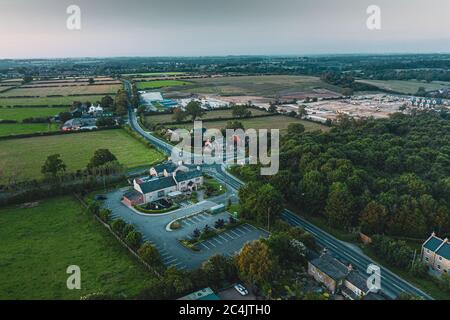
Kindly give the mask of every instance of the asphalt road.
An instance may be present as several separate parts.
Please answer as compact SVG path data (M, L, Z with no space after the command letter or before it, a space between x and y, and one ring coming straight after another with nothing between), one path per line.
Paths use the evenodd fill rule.
M377 264L365 255L352 248L343 242L310 223L289 210L284 210L282 214L282 219L295 226L299 226L312 234L315 238L317 243L322 246L327 248L330 253L337 258L341 259L347 263L351 263L353 267L364 273L370 264ZM404 292L416 295L428 300L432 300L433 298L387 269L380 266L381 270L381 288L384 293L393 298ZM130 107L129 112L130 126L137 132L162 151L170 155L173 147L169 144L152 135L141 128L138 123L135 115ZM216 178L236 190L238 190L244 183L228 173L222 165L207 165L209 173ZM125 86L129 89L129 83Z

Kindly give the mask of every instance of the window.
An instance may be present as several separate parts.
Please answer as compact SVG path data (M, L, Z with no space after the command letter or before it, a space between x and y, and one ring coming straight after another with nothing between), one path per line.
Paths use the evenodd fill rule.
M425 252L430 253L430 250L428 249L425 250L427 251Z
M164 190L158 192L158 197L163 197L165 194Z
M443 257L439 256L439 260L442 260L442 258Z
M425 257L425 261L427 261L428 263L429 259L428 257L427 257Z
M441 268L441 266L439 265L437 265L438 270L442 269Z

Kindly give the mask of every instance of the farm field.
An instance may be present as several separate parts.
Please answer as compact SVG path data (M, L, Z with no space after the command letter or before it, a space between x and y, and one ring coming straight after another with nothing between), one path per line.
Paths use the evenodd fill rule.
M405 94L415 94L420 87L424 87L428 91L437 90L439 89L450 88L450 83L444 82L433 82L429 83L420 81L410 80L357 80L357 82L364 83L376 86L381 89L390 90Z
M146 123L159 124L170 122L174 122L174 119L172 118L172 114L163 114L161 115L156 115L146 116L145 119ZM202 117L202 119L225 118L229 118L233 116L232 114L232 110L230 109L225 109L221 110L209 111ZM262 115L264 114L268 114L267 112L263 110L253 109L248 109L252 112L252 116ZM189 116L188 118L185 120L189 120Z
M45 200L39 203L37 207L27 208L22 208L15 206L0 208L0 225L2 225L0 253L0 300L9 299L77 299L88 294L99 292L124 295L128 297L137 294L154 275L145 270L118 242L110 233L87 213L76 200L70 197L59 197ZM65 271L69 265L78 265L81 270L81 290L67 290L66 283L68 276Z
M51 87L39 88L41 87L25 88L17 88L6 92L0 93L0 96L5 97L23 97L30 96L47 97L53 95L58 95L67 96L72 95L95 94L112 94L116 92L123 86L119 84L97 85L93 85L71 86Z
M0 137L12 135L28 134L42 132L56 131L60 129L57 124L47 124L43 123L31 124L16 123L12 124L0 124ZM1 164L1 159L0 162Z
M154 149L150 149L140 142L136 140L121 129L51 136L26 138L22 139L13 139L0 141L0 168L8 168L7 172L3 172L4 176L2 180L8 179L8 173L15 173L18 180L26 180L43 177L40 170L48 156L54 154L60 154L62 159L67 166L67 171L71 172L85 168L96 150L102 148L109 149L117 158L119 162L130 168L147 165L156 161L163 160L164 156Z
M316 90L328 90L334 93L340 92L342 88L328 84L322 81L317 77L305 76L270 75L268 76L250 76L230 77L210 78L194 79L188 80L192 83L181 88L165 88L163 91L169 94L185 93L208 94L214 94L228 96L238 95L258 96L272 98L279 96L286 96L297 95L314 94Z
M104 95L89 95L85 96L74 96L52 97L28 98L0 98L0 106L70 106L75 101L80 101L84 102L87 101L96 102L101 100ZM109 94L112 98L116 94Z
M136 84L137 88L141 90L150 89L154 89L166 87L175 87L184 86L190 84L190 82L175 80L158 80L154 81L150 81L138 82Z
M122 76L133 77L149 77L156 76L154 77L163 76L177 76L186 74L183 72L150 72L148 73L136 73L122 74Z
M257 130L262 129L279 129L281 134L282 135L287 133L287 129L289 124L294 123L300 123L305 126L305 131L310 131L319 130L328 131L329 127L316 123L304 120L302 120L280 115L280 116L265 117L255 118L241 119L237 119L237 121L240 121L243 125L246 130L252 128ZM223 129L226 125L227 121L213 121L209 122L204 122L202 127L209 128ZM180 125L176 125L176 128L184 128L190 130L193 128L193 124L182 124Z
M69 108L65 107L46 108L44 107L40 108L36 107L34 108L0 108L0 120L14 120L21 121L24 119L34 117L50 117L69 110Z

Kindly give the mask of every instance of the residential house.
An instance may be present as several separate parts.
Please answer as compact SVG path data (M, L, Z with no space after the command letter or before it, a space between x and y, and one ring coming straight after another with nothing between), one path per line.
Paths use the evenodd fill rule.
M189 294L178 299L176 300L220 300L219 296L216 295L212 289L208 287L193 293Z
M433 232L429 238L423 243L421 253L422 261L432 269L440 273L450 273L450 244L448 238L442 239L436 236L437 235Z
M189 170L185 167L181 166L172 171L173 167L169 165L165 166L155 167L150 170L150 176L134 179L133 184L134 190L128 192L124 194L124 201L129 205L143 204L156 201L160 199L169 198L174 195L178 195L183 192L189 192L197 190L203 185L203 176L202 171L198 168L194 170Z

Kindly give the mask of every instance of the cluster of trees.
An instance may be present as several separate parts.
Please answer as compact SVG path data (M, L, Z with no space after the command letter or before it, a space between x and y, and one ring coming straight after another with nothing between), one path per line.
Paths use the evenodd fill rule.
M246 118L251 117L252 113L250 109L246 108L248 107L244 105L234 105L232 108L232 113L233 117L244 118Z
M97 149L94 153L87 166L87 172L94 175L101 174L110 174L119 173L123 171L123 166L119 164L115 155L111 153L108 149ZM54 179L60 177L65 174L67 167L62 159L60 154L54 154L49 156L48 156L45 162L41 168L41 173L45 175L46 178Z
M353 95L354 91L381 91L378 87L367 84L356 82L354 77L348 73L340 73L332 71L329 71L324 73L320 76L321 80L327 83L335 85L343 88L342 93L344 96L348 96Z
M129 98L126 90L122 89L119 89L115 97L113 106L114 110L114 112L118 115L124 115L127 113L129 102Z
M305 213L325 218L332 227L348 230L361 230L369 235L380 234L425 239L430 232L435 231L443 237L449 236L450 232L450 133L449 114L445 112L439 113L424 112L413 115L394 114L390 119L374 120L352 120L344 116L330 132L304 132L299 134L298 128L291 127L281 144L280 161L280 170L277 175L269 177L261 177L257 166L248 166L235 169L245 180L268 182L288 200Z

